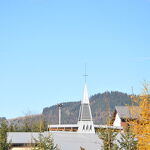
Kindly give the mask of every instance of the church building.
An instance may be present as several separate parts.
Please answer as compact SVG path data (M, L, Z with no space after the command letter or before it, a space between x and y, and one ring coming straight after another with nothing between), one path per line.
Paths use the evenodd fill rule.
M80 107L78 120L77 124L66 124L50 125L48 127L49 131L68 131L82 133L95 133L95 130L93 122L91 110L89 100L88 92L86 84L85 84L83 93L83 97L81 102L81 106Z
M61 150L80 150L82 146L85 150L101 150L103 145L101 141L96 133L96 130L100 128L107 128L109 127L106 125L94 125L93 121L92 116L89 99L88 92L86 84L85 84L83 92L83 98L82 98L80 107L78 120L77 124L62 124L52 125L48 125L48 131L42 132L44 133L32 132L9 132L8 135L8 142L11 141L12 146L12 150L32 150L30 149L32 148L27 146L33 142L33 138L37 138L39 134L43 134L45 137L50 134L51 134L54 140L54 143L58 145ZM121 129L121 127L117 127L111 126L109 128L112 128Z

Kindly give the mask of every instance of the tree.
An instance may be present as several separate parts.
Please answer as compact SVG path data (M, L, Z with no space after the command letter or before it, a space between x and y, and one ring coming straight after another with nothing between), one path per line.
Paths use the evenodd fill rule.
M59 150L58 146L53 144L55 143L54 142L52 136L51 138L51 134L47 135L49 136L44 136L44 135L40 133L38 137L38 139L34 138L34 143L36 144L33 145L33 149L31 150Z
M107 116L106 120L108 128L102 129L102 128L98 130L98 134L100 139L102 139L103 143L103 149L106 150L117 150L118 148L118 147L114 142L118 133L113 129L108 127L111 126L111 120L110 105L110 101L108 97L108 93L106 93L106 95L104 97L105 104L106 106L106 110L105 110L107 115L105 116Z
M46 117L45 119L44 115L33 115L29 112L27 113L26 114L23 118L22 116L22 118L18 124L17 126L19 127L17 128L12 124L11 126L12 130L23 132L42 132L47 130L47 126Z
M107 129L99 129L98 134L100 139L102 139L103 143L103 149L106 150L113 150L117 149L117 145L115 144L114 143L115 140L118 133L116 132L114 131L116 130L109 128L105 128Z
M136 119L129 121L129 122L131 129L138 141L138 149L141 150L149 150L150 148L150 96L148 88L148 85L146 84L144 84L144 89L142 94L141 95L137 97L133 97L132 100L138 104L139 108L139 110L137 110L140 112ZM137 111L131 111L132 114L136 114L137 112Z
M32 127L32 131L35 132L43 132L47 130L47 123L45 118L42 114L38 120L33 122Z
M10 143L7 142L7 137L8 127L6 121L2 121L0 128L0 150L7 150L11 147Z
M135 135L133 133L129 131L125 131L124 133L121 133L121 137L120 140L116 140L118 141L120 145L120 149L123 150L137 150L137 140L135 139Z

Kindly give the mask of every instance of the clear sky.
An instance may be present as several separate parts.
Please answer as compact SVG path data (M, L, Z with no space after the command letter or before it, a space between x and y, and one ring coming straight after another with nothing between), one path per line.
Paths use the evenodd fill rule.
M141 91L144 80L150 81L150 0L12 0L1 0L0 3L0 103L0 116L4 116L8 118L21 116L30 111L33 113L41 113L43 108L65 101L76 101L81 100L84 83L83 75L85 61L87 65L89 95L91 95L108 90L109 91L120 91L130 94L132 86L137 95Z

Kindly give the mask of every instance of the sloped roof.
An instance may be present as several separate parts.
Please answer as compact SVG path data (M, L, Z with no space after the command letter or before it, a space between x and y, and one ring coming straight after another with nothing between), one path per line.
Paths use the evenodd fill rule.
M60 150L80 150L80 147L82 147L86 149L87 150L101 150L102 142L98 137L98 135L94 134L81 133L73 132L44 132L42 133L44 136L48 136L48 134L51 134L54 140L54 143L59 145L58 146L62 149ZM12 144L25 144L32 143L35 142L31 139L36 138L38 138L39 133L23 132L8 132L8 141L11 141Z
M115 109L118 114L120 118L124 119L128 118L129 119L134 119L138 118L138 117L140 114L140 108L137 106L116 106Z
M8 136L7 141L10 142L12 143L10 144L25 144L34 143L34 140L32 139L38 138L39 134L38 132L8 132Z

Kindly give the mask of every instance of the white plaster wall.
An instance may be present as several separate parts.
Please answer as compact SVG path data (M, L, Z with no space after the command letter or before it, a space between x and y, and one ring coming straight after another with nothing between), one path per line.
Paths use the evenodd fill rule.
M79 127L77 132L82 133L95 133L95 129L94 126L93 121L78 121L78 125ZM85 126L84 130L83 127L83 126ZM88 129L85 128L88 126ZM91 125L91 130L90 128Z
M118 114L117 112L114 123L113 122L113 126L119 126L120 128L121 124L121 120Z

